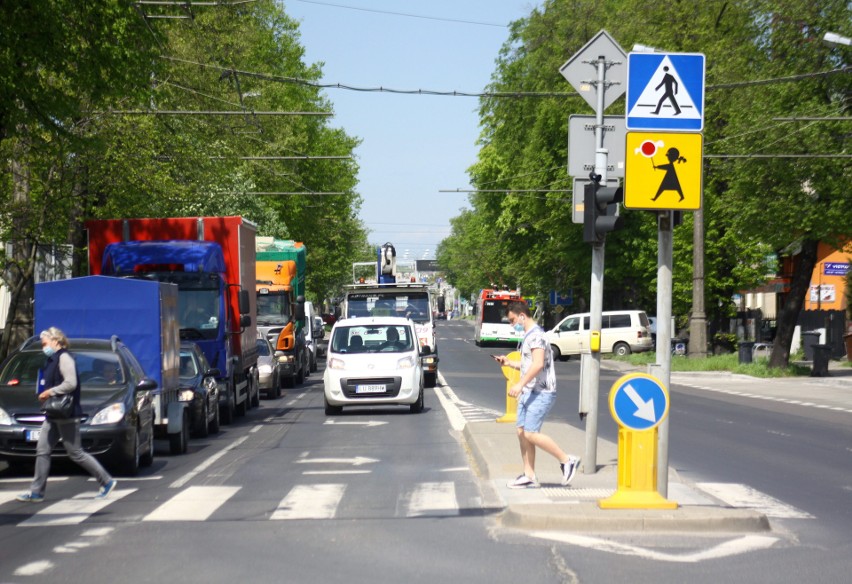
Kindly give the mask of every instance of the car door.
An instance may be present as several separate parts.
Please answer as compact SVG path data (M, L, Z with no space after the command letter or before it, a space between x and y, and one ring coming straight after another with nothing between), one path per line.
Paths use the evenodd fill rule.
M560 322L554 330L555 334L552 340L558 347L562 355L567 355L578 354L580 351L580 335L581 317L578 315L571 315Z

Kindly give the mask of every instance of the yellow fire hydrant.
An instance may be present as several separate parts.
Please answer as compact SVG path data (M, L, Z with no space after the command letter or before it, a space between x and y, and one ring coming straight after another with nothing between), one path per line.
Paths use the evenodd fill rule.
M507 366L501 367L503 373L506 378L506 410L504 415L495 420L499 423L513 423L517 421L517 398L510 397L508 393L510 388L520 380L520 370ZM521 357L519 351L514 351L505 356L508 361L519 361Z

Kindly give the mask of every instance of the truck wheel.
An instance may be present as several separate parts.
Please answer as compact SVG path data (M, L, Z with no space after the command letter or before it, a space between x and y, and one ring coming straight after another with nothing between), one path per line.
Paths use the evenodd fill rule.
M184 454L187 450L189 438L189 428L188 417L185 409L184 412L180 431L169 435L170 453L173 455Z
M295 381L296 385L301 385L303 384L305 380L305 375L303 367L302 370L301 368L296 376Z
M434 373L430 372L426 372L424 375L424 387L434 388L437 383L437 372Z
M232 424L234 420L235 416L235 410L233 397L232 393L227 400L225 405L220 407L220 420L222 424L228 425Z
M248 411L251 397L248 391L251 387L247 387L246 395L244 396L244 400L240 403L236 405L235 409L235 413L237 417L242 417L246 415Z

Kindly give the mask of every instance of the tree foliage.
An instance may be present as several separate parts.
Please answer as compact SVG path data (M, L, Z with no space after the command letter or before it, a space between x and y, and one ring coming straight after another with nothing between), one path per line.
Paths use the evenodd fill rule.
M546 0L525 19L515 22L497 60L490 89L495 92L571 92L558 68L603 27L628 51L636 43L657 47L667 52L699 52L707 55L704 165L705 295L710 321L720 323L737 309L730 299L737 293L761 283L772 274L768 258L798 241L840 241L852 232L848 166L841 158L786 158L778 155L848 153L848 121L786 122L777 118L848 116L849 74L827 73L843 64L842 54L819 41L826 31L848 22L848 4L843 0L814 3L801 0L746 0L650 3L643 0ZM471 194L471 208L454 222L452 235L440 245L438 260L449 274L459 274L465 293L489 285L485 275L496 271L543 299L549 289L574 289L575 300L589 293L590 249L582 240L582 227L571 223L571 183L565 172L568 115L594 113L578 95L561 97L484 97L481 102L480 155L469 171L474 186L482 191L499 189L503 192ZM604 308L638 307L652 312L656 302L657 229L655 213L622 211L626 227L607 236ZM675 233L673 313L687 317L692 303L692 217L688 214ZM623 97L610 107L606 115L618 115L625 110ZM800 277L808 278L811 270L800 262ZM483 260L468 270L469 254ZM798 310L781 316L794 324ZM543 193L521 193L526 189L543 189ZM741 158L756 154L776 157Z
M351 156L359 140L330 125L327 115L258 115L252 112L332 112L332 104L310 84L285 83L284 79L318 80L320 67L305 63L296 23L272 0L192 8L193 19L144 18L187 9L176 5L137 7L118 1L84 3L41 0L19 9L3 5L0 35L5 46L7 32L42 42L31 50L17 44L0 58L29 65L40 79L26 87L9 75L0 78L0 89L6 97L0 120L8 138L0 144L10 172L2 177L3 216L0 240L10 243L13 252L4 258L4 281L13 292L13 305L7 329L16 328L5 340L31 333L33 251L48 243L72 244L75 275L87 273L83 221L92 218L240 215L258 225L258 234L304 241L308 252L307 296L319 304L345 283L352 260L366 243L366 232L358 217L361 200L356 190L358 165ZM242 115L168 115L163 112L214 112L228 110ZM62 23L45 22L47 15L65 14ZM4 67L4 76L15 67Z

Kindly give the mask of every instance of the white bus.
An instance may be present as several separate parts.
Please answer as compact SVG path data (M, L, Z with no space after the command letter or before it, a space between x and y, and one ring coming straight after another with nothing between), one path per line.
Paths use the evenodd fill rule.
M506 316L506 311L510 302L523 301L518 291L483 289L477 301L474 337L475 344L480 347L482 343L500 343L517 342L523 336L512 328Z

